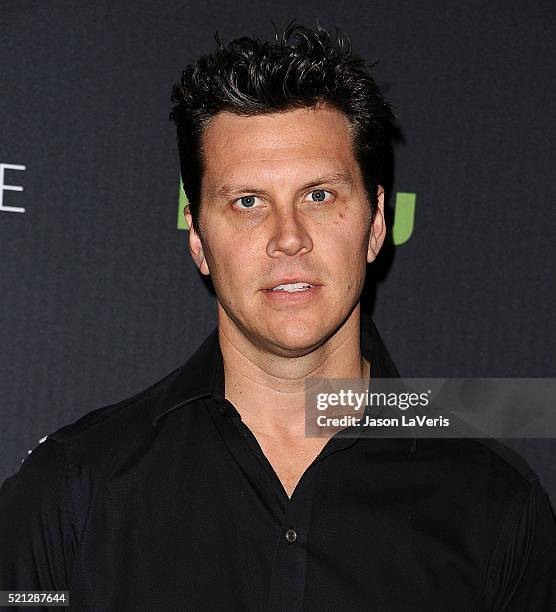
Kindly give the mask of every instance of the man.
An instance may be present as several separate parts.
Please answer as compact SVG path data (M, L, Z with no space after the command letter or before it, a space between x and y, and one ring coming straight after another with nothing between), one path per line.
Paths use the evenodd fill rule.
M323 29L292 26L273 45L242 37L186 68L173 93L182 176L190 204L186 210L191 254L202 275L210 275L217 295L218 326L185 365L133 398L90 413L47 437L0 492L0 589L70 590L70 605L86 610L463 610L553 610L556 603L556 527L545 492L529 466L506 448L467 439L305 438L305 379L396 377L398 373L360 301L367 265L375 260L385 238L384 188L393 115L362 61L352 55L348 37L339 33L335 40Z

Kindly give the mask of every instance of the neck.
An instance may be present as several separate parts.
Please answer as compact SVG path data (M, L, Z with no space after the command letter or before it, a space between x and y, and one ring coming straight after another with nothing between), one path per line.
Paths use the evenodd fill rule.
M219 340L224 363L225 397L235 406L244 422L254 431L276 439L301 440L305 437L305 381L306 377L323 378L364 378L370 376L370 363L361 355L360 334L360 307L358 303L347 320L332 336L316 349L302 356L288 357L263 350L249 339L226 314L218 304L218 318Z

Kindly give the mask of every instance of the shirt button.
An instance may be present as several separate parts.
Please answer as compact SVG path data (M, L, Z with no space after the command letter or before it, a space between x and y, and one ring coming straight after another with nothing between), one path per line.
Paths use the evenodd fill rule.
M226 406L222 405L221 404L218 408L218 412L222 415L225 415L226 413Z
M285 534L285 539L286 537L287 542L292 543L296 541L297 535L296 531L292 529L288 529Z

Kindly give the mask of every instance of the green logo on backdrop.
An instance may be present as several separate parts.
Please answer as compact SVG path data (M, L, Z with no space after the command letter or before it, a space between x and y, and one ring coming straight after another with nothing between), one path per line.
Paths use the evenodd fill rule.
M394 245L400 245L406 242L411 236L413 232L415 215L416 197L416 193L397 192L396 196L394 212L394 223L389 238Z
M406 242L412 236L414 225L416 198L416 193L396 192L394 219L394 224L388 239L395 245L400 245ZM179 190L178 217L177 222L177 228L181 230L187 230L189 229L184 217L183 212L184 207L189 203L183 189L181 180L180 179Z
M178 217L177 228L181 230L188 230L189 228L187 223L183 214L184 207L188 205L188 201L183 188L183 184L180 178L179 189Z

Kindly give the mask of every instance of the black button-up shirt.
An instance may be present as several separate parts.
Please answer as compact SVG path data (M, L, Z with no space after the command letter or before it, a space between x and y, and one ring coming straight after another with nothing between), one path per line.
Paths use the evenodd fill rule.
M467 439L331 438L303 475L290 499L256 440L231 403L225 399L223 363L216 329L186 364L140 394L112 406L97 409L53 433L28 456L17 473L5 481L0 491L0 590L69 590L72 610L164 610L313 611L330 610L407 612L504 610L520 612L556 610L556 528L547 497L532 469L514 453L499 443ZM361 351L371 363L371 376L398 376L371 320L362 315Z

